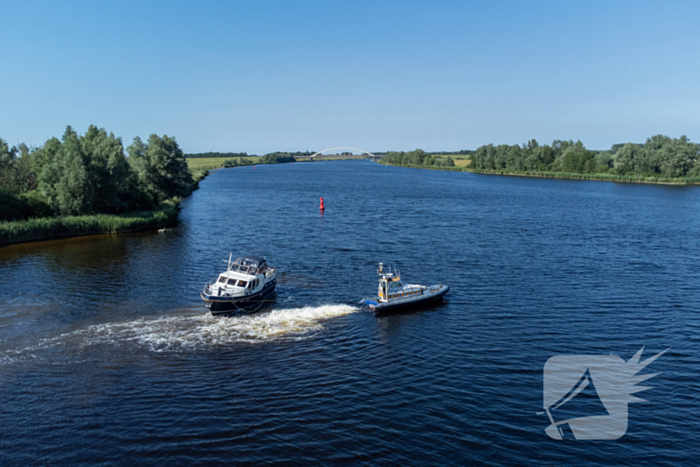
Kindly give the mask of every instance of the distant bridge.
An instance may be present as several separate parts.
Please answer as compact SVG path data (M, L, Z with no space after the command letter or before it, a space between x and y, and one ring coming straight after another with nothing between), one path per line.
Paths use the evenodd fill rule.
M322 155L324 153L335 150L349 150L358 152L361 154L358 156L353 156L360 158L367 158L371 159L375 161L381 158L383 156L378 156L366 151L357 148L345 147L336 147L332 148L329 148L318 152L308 157L312 160L318 156Z

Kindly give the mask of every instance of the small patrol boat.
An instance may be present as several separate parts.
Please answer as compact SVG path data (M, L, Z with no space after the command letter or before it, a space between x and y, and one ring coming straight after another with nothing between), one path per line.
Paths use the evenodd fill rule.
M276 288L277 269L267 265L265 258L251 255L238 257L232 263L230 254L228 262L228 266L226 271L220 274L216 281L205 285L201 297L205 302L207 307L213 315L221 314L233 311L248 311L252 308L261 306L264 298L270 295Z
M394 268L393 272L390 266L385 271L383 263L379 263L378 275L379 279L378 297L372 298L365 298L359 302L363 309L376 312L391 311L401 308L405 308L417 306L440 299L449 291L449 287L443 284L428 286L413 284L404 285L401 279L400 272Z

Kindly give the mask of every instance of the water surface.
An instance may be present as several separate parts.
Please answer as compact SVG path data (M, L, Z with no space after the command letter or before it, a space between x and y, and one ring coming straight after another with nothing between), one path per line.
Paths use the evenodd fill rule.
M695 465L700 444L697 440L699 376L700 192L697 188L506 177L417 170L353 161L247 167L216 171L201 183L201 189L183 202L179 226L167 232L78 238L0 248L0 464L128 463L138 465L210 463L375 463L381 465ZM654 388L639 394L650 402L630 404L628 434L616 441L554 441L543 432L550 422L542 412L543 366L549 357L560 354L618 355L627 360L645 345L644 357L672 348L644 371L661 374L648 382ZM221 261L229 252L261 254L282 271L275 300L262 314L224 318L210 317L198 296L203 285L226 266ZM452 287L446 301L421 311L380 317L356 309L357 299L376 292L376 266L379 261L398 265L411 283L447 283ZM318 212L319 197L325 197L326 213Z

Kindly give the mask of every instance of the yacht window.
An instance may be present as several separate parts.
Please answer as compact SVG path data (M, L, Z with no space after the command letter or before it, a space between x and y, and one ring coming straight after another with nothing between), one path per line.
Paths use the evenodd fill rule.
M220 283L224 283L226 282L226 278L225 276L221 276L220 278L219 276L218 282Z
M247 286L248 282L246 281L240 280L238 284L239 287L241 287L245 288Z
M231 279L228 280L227 284L233 286L237 285L236 284L236 279L231 278Z

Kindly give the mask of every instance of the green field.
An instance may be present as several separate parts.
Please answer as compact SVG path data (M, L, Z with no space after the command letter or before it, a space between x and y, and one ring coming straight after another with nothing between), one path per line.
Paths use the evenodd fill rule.
M441 155L437 157L443 158L450 157L452 158L454 162L456 167L466 167L470 165L471 161L470 156L468 155L455 155L452 154L448 155Z
M224 157L215 157L211 158L188 158L187 160L188 166L191 171L211 170L223 167L225 161L231 159ZM243 159L253 164L261 159L257 157L243 157Z

